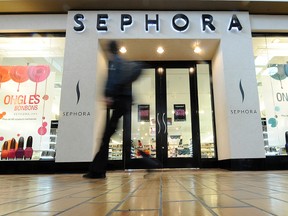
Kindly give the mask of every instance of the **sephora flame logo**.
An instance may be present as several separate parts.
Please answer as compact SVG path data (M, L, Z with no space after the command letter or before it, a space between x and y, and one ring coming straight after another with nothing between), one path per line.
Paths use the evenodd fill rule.
M243 89L241 79L239 83L239 87L242 97L242 103L243 103L245 98L245 94Z
M78 105L80 98L80 93L79 82L80 82L79 80L76 86L77 102Z

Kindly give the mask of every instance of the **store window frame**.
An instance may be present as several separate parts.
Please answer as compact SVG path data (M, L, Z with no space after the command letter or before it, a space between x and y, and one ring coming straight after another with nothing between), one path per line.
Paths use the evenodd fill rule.
M284 33L274 32L273 33L269 32L252 32L252 41L254 37L255 38L259 38L261 37L267 39L265 38L269 38L276 37L274 38L281 37L286 37L288 40L288 33ZM282 143L282 146L284 146L280 148L275 150L278 152L273 155L271 155L267 154L266 149L265 152L266 159L268 157L276 157L283 156L287 157L288 155L288 153L284 154L283 155L283 151L285 151L285 143ZM267 138L265 135L265 128L267 128L267 124L266 119L264 123L264 120L261 115L261 120L263 132L263 146L265 150L265 140ZM266 45L267 53L267 59L268 57L269 50L267 48L267 43ZM259 103L261 103L259 96L258 96L259 100ZM255 65L255 72L256 70L256 63ZM253 51L254 49L254 43L253 45ZM259 92L257 88L258 94L259 95ZM279 132L279 130L276 131ZM255 57L255 52L254 55ZM258 79L257 82L258 84ZM260 104L258 105L260 106ZM268 142L269 143L269 139ZM268 145L269 148L269 144ZM255 62L255 59L254 60Z
M44 149L40 150L39 149L40 153L37 157L38 158L31 160L36 162L45 160L48 161L55 161L55 156L56 152L55 148L57 137L57 129L58 127L59 115L57 120L57 117L51 117L51 121L46 123L48 123L50 127L50 131L47 131L47 134L50 138L49 150ZM54 38L52 37L59 38L66 38L66 32L62 31L64 32L27 32L7 33L0 33L0 38ZM63 55L63 64L64 62L65 44L65 40L63 46L64 46ZM62 68L62 76L63 78L63 73L64 71L62 66ZM58 106L59 112L60 110L60 103ZM18 142L18 136L15 141ZM55 82L54 80L53 86L55 86ZM51 146L55 146L52 149ZM62 77L61 79L61 84L62 82ZM15 160L11 160L13 161L17 160L16 158ZM55 87L53 87L54 91ZM25 143L26 145L26 141L25 139ZM36 90L35 93L36 95Z

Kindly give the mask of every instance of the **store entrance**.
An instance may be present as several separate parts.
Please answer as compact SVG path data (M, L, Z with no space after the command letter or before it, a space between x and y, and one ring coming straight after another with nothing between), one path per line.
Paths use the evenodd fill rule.
M184 62L178 62L148 62L141 78L132 84L132 90L134 97L134 104L131 109L131 114L124 124L126 131L131 131L126 134L126 139L132 140L125 146L124 165L124 169L143 168L154 168L158 164L157 168L187 167L200 167L201 159L199 113L197 79L197 68L204 68L209 75L210 63ZM141 151L147 154L151 160L144 159Z
M141 77L132 86L132 90L134 97L134 103L131 108L131 112L121 118L117 131L111 138L109 146L109 164L108 169L147 169L154 168L156 162L159 168L186 168L211 167L216 160L217 153L213 109L213 95L211 81L211 61L202 62L180 61L166 61L164 62L146 62L146 66ZM144 151L151 159L147 160L138 152Z

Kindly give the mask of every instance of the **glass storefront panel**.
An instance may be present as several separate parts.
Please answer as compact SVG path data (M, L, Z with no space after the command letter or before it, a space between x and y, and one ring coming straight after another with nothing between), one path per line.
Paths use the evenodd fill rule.
M109 146L109 155L108 159L111 160L122 160L123 150L123 117L121 117L118 123L118 125L117 129L110 139ZM110 111L110 115L112 115L112 111Z
M155 94L155 68L143 70L141 77L136 81L132 84L132 90L134 98L134 104L132 105L131 118L132 123L131 136L131 159L138 158L142 158L138 150L141 150L152 157L152 158L156 158L156 118L155 111L156 113Z
M201 157L204 158L215 158L215 149L213 125L213 116L211 102L211 93L210 80L209 65L207 64L197 64L197 75L198 95L199 117L200 131L201 153Z
M64 35L43 35L35 34L30 36L24 35L11 36L3 35L0 38L0 117L0 136L1 156L1 160L21 160L25 159L40 160L54 160L57 138L57 121L59 117L60 96L61 92L65 39Z
M192 133L191 116L190 109L191 111L190 102L190 94L189 71L187 68L183 69L179 68L175 68L173 69L167 69L167 119L168 141L168 158L178 158L191 157L193 156L192 147Z
M266 37L262 36L253 38L253 44L255 60L256 73L258 90L263 131L264 147L267 155L286 155L285 145L288 141L288 99L288 56L287 52L288 44L288 37L277 37L272 36Z

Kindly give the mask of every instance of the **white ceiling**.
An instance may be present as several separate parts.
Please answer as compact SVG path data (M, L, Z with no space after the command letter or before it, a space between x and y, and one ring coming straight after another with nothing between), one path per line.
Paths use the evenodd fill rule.
M126 39L124 40L118 40L119 46L125 46L127 50L123 57L130 60L140 61L155 61L192 60L211 60L219 44L219 40L215 39L190 40L188 39L141 39ZM164 49L164 53L160 55L155 50L161 45ZM107 44L107 40L101 40L100 43L103 49L106 50ZM194 53L194 49L196 45L200 47L202 51L198 54Z
M268 64L287 64L288 62L288 37L254 37L253 40L254 57L256 70L256 74L262 75L260 73L264 73L267 68Z

